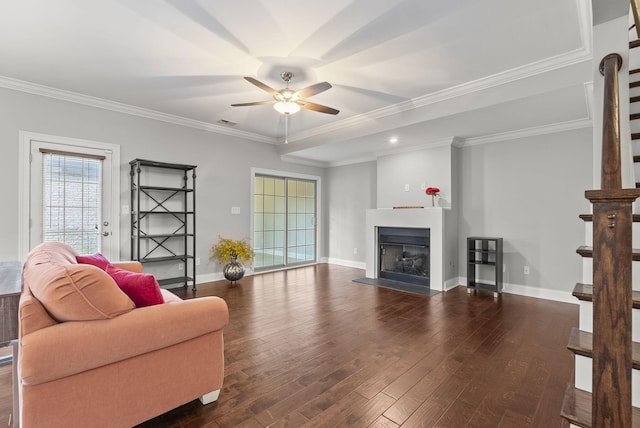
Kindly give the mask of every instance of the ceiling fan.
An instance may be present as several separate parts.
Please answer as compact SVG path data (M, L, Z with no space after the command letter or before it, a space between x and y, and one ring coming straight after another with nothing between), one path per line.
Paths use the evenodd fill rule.
M289 89L289 82L294 75L292 72L286 71L279 74L286 84L285 88L280 90L276 90L252 77L245 77L243 78L258 87L273 96L273 100L261 101L236 104L232 104L233 107L272 104L277 111L287 116L298 112L301 108L328 114L337 115L340 111L329 107L307 101L304 99L330 89L333 86L327 82L323 82L317 83L296 91Z

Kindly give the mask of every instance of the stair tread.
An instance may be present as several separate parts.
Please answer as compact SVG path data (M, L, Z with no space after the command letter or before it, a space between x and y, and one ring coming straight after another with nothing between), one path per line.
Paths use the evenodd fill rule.
M640 73L640 68L636 69L633 69L629 70L629 74L635 74Z
M593 284L576 283L572 295L580 300L585 301L592 301L593 297ZM640 309L640 291L632 290L633 309Z
M575 251L579 254L584 257L593 257L593 247L591 246L581 246ZM635 261L640 261L640 249L632 249L632 260Z
M573 327L571 331L567 348L576 354L587 357L592 358L593 348L593 334L588 332L583 331L576 327ZM632 344L632 367L635 369L640 369L640 343L634 342Z
M634 48L640 46L640 39L636 39L638 40L633 40L629 42L629 48Z
M631 134L631 138L632 140L636 140L640 139L640 133L633 133Z
M635 88L640 86L640 81L636 81L632 82L629 82L629 88Z
M592 394L577 388L573 384L569 384L566 389L561 410L561 417L573 424L585 428L591 428L592 424ZM640 427L640 409L636 407L632 407L632 427Z
M579 218L586 222L592 222L593 220L593 215L591 214L583 214L579 215ZM640 214L633 214L632 217L632 221L635 222L640 222Z
M640 162L640 155L635 155L633 156L633 160L634 164L636 162Z
M634 113L630 114L630 120L635 120L640 119L640 113Z

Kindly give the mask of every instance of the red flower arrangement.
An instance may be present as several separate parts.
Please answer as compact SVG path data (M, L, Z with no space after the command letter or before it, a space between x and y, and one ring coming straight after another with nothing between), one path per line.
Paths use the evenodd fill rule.
M428 187L425 192L427 195L431 195L433 196L437 195L440 191L440 189L436 187Z
M428 187L425 192L426 194L431 196L432 198L432 206L435 206L435 196L437 196L440 191L440 189L436 187Z

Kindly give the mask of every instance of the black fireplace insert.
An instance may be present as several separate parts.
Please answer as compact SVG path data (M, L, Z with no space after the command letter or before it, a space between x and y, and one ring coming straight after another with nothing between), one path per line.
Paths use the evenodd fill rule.
M424 228L378 227L379 261L378 277L430 287L430 229Z

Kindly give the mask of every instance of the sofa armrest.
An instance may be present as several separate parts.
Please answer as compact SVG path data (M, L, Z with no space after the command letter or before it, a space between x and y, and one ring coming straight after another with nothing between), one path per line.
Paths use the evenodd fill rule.
M142 265L140 262L136 261L118 261L116 262L111 262L112 265L119 268L133 272L137 273L141 273L143 272Z
M75 374L167 347L213 332L222 330L228 321L228 309L225 301L217 297L204 297L190 300L170 301L164 304L140 308L112 319L91 321L67 322L54 325L23 336L20 342L20 365L22 381L25 385L38 384Z

